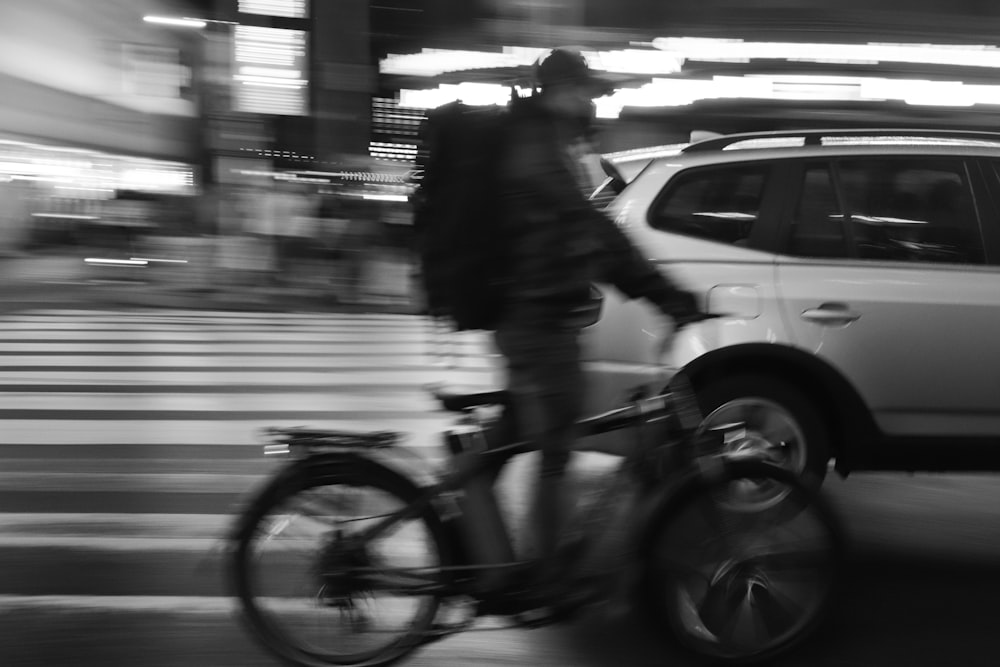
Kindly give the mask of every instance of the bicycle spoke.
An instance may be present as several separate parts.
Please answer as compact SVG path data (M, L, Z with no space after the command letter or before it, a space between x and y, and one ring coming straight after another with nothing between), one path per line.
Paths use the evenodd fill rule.
M286 556L294 556L305 559L313 559L316 546L314 540L305 535L290 538L287 530L295 526L294 517L282 517L281 521L276 521L274 526L267 529L259 541L266 545L271 552L279 552ZM261 550L255 555L258 559L262 556L263 550Z
M303 494L296 495L291 504L302 508L300 515L321 525L327 530L333 530L353 526L359 531L365 522L373 522L390 517L401 510L402 506L395 508L383 507L367 512L363 512L355 506L363 504L364 499L352 498L336 498L324 497L317 493L306 492L310 497L302 498ZM408 523L418 522L419 517L412 517L389 525L377 535L376 539L386 539L391 537Z
M247 576L260 629L289 656L301 655L333 664L366 663L398 646L403 639L419 636L431 622L442 590L440 553L423 515L403 518L401 512L410 505L404 497L377 486L329 483L291 490L265 514L260 517L244 557L249 569ZM362 538L367 528L380 523L380 530L369 539Z
M666 506L652 551L647 552L650 589L655 612L678 640L706 657L728 661L763 660L779 654L810 634L830 601L838 568L839 541L836 524L823 503L792 477L760 462L732 460L725 463L720 477L690 477L674 504ZM743 482L767 489L775 496L770 502L748 502ZM778 423L761 411L742 410L744 417L755 413L756 426L773 426Z
M407 595L423 595L433 591L440 591L443 587L434 575L441 570L429 568L420 568L398 569L373 569L368 572L360 571L356 574L364 576L364 580L372 585L372 590L394 594Z
M770 572L792 572L818 566L827 567L832 564L829 548L824 546L814 546L810 549L785 550L752 555L746 560L766 569Z
M355 504L354 498L340 496L332 496L328 493L321 494L315 490L309 490L292 498L291 504L301 507L303 515L313 518L317 522L329 524L333 527L338 527L347 521L356 520L358 511L351 506Z

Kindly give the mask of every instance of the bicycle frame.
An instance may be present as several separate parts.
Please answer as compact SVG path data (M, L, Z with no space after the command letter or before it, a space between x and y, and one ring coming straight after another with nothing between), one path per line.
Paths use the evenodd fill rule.
M445 408L460 415L445 435L452 455L446 472L432 476L426 460L410 449L397 447L402 435L392 432L344 432L299 428L271 428L265 452L290 454L295 458L275 473L233 525L233 580L249 625L269 650L295 664L385 664L423 645L471 628L481 616L504 616L517 627L536 627L563 620L568 610L538 607L520 571L512 549L494 549L496 535L510 548L510 536L497 506L496 475L511 458L538 448L517 438L511 411L501 420L483 420L480 405L507 405L507 392L438 395ZM837 523L819 497L790 472L747 454L724 453L719 441L699 448L701 438L724 440L742 425L734 423L703 431L699 406L685 377L678 376L658 395L630 400L624 407L578 421L580 439L636 426L634 445L616 455L622 462L577 518L589 539L566 560L567 580L576 583L584 597L565 600L569 609L601 599L640 604L688 650L715 658L753 659L782 653L814 630L835 590L843 546ZM416 601L413 607L388 601L386 609L405 608L405 624L396 629L390 613L385 631L400 637L370 652L318 654L290 627L302 619L274 603L256 577L263 564L280 573L289 544L297 555L299 542L269 543L300 517L306 524L305 561L307 578L287 595L341 624L343 631L369 633L367 615L356 605L391 597ZM749 614L772 628L747 639L734 625ZM794 541L800 516L806 518L806 544ZM803 577L816 574L816 585L802 585ZM493 505L468 503L471 498L488 498ZM422 464L406 471L407 457ZM488 534L491 548L478 548ZM489 520L500 516L501 531Z
M457 502L457 496L470 481L479 475L496 474L512 457L538 450L534 443L518 441L509 444L451 456L452 469L433 483L422 487L419 496L402 508L382 517L350 537L351 543L360 545L375 539L405 521L419 517L430 507L448 530L459 553L456 564L438 569L435 573L446 572L450 580L442 582L430 576L422 577L415 572L396 572L396 584L405 576L408 583L401 592L408 590L420 595L433 588L444 595L468 593L467 581L454 575L465 572L472 575L472 588L486 572L517 566L517 561L489 564L478 562L461 547L466 544L463 523L455 520L464 516ZM687 391L675 390L645 398L637 398L621 408L578 421L581 438L633 427L639 428L638 435L649 424L675 419L674 430L690 433L690 421L682 417L692 408L683 401L694 400ZM279 444L268 446L269 453L288 452L305 461L330 455L372 457L375 451L394 448L399 439L397 433L336 433L295 429L270 429L267 434L283 438ZM624 458L619 471L638 472L640 463L649 463L640 479L647 486L672 472L671 449L662 442L643 441L640 436L637 448ZM465 409L449 433L459 436L484 436L484 424L477 418L476 407ZM510 546L510 536L504 525L502 540ZM491 485L490 501L497 502Z

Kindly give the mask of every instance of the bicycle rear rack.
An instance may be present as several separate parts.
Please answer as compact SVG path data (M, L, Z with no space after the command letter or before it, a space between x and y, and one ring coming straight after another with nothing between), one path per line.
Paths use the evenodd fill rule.
M392 431L372 431L364 432L314 429L303 427L269 427L261 430L262 438L271 441L264 445L265 455L282 455L290 453L294 449L303 448L308 450L327 449L339 450L348 449L383 449L400 444L404 438L404 434Z

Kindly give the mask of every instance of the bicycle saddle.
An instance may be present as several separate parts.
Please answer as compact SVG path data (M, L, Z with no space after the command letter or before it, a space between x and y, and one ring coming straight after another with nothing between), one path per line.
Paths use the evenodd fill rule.
M428 389L446 411L460 412L473 407L489 405L496 405L507 406L510 402L510 396L508 391L503 389L498 390L475 392L467 392L455 387L449 387L443 384L433 384L428 386Z

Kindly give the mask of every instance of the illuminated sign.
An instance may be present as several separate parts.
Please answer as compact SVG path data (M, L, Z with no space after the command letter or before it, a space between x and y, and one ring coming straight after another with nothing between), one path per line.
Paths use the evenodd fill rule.
M234 49L234 103L236 111L278 115L308 115L308 80L305 74L307 63L307 34L303 31L238 25L235 30Z
M244 14L253 14L295 18L307 18L307 0L239 0L238 11Z

